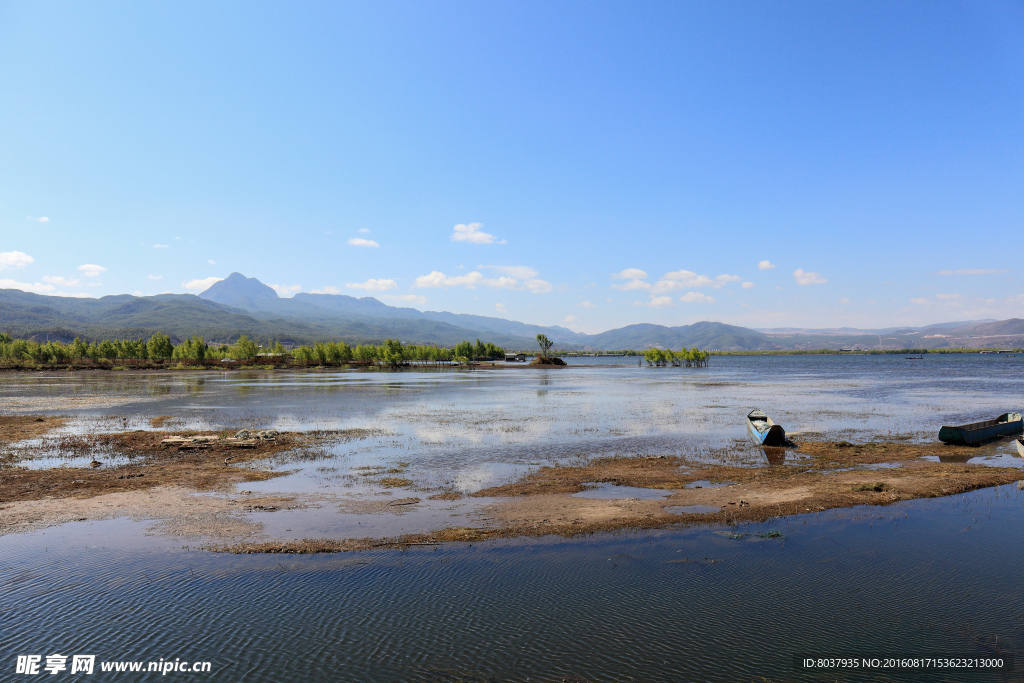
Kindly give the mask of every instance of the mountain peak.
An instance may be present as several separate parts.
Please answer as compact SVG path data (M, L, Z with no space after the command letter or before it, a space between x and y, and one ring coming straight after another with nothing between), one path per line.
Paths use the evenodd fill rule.
M278 299L278 295L276 291L255 278L249 278L238 272L233 272L225 279L217 282L197 296L226 305L249 309L258 308L260 303Z

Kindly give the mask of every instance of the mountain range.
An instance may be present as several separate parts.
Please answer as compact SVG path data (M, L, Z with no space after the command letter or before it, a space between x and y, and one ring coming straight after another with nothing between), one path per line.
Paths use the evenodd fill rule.
M434 343L448 346L477 338L512 349L533 350L537 334L546 334L562 350L581 349L606 350L692 347L720 350L795 349L856 347L865 348L936 348L952 346L1024 346L1024 319L953 322L926 326L861 330L850 328L757 330L710 321L674 327L642 323L594 334L579 333L560 326L541 326L493 317L389 306L372 297L358 298L344 295L299 293L286 299L258 280L234 272L199 295L165 294L154 296L115 295L94 299L39 295L16 290L0 290L0 329L15 336L68 341L77 336L88 339L146 337L160 330L176 341L199 334L209 341L230 342L242 335L265 341L278 340L288 346L322 340L344 340L352 344L397 338L409 343Z

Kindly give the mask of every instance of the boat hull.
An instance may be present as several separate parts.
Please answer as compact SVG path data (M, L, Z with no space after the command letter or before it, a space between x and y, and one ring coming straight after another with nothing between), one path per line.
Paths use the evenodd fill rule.
M1015 441L1018 452L1021 457L1024 458L1024 440L1019 436Z
M755 421L748 416L747 421L748 433L755 444L767 446L784 446L786 443L786 436L783 427L772 422L770 418L767 418L768 429L763 431L758 429L755 425Z
M1021 432L1024 427L1024 418L1018 413L1006 413L993 420L958 426L943 426L940 430L938 437L944 443L964 445L972 445L1003 436Z

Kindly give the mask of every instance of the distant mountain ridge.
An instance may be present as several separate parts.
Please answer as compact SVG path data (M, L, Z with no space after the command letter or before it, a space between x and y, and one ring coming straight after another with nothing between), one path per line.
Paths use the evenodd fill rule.
M560 326L541 326L493 317L389 306L372 297L302 293L286 299L257 279L234 273L197 295L171 294L143 297L119 295L90 299L41 295L15 290L0 290L0 329L16 336L67 341L78 335L86 339L147 337L160 330L178 341L199 334L209 341L228 342L243 334L262 341L278 340L290 345L326 340L343 340L355 344L398 338L404 342L454 345L460 341L479 338L511 349L534 350L536 334L546 334L562 349L608 350L692 347L717 350L738 350L860 347L865 348L928 348L952 345L999 346L1024 345L1024 319L973 321L876 330L841 328L813 330L778 329L758 330L709 321L674 327L642 323L594 334L577 333Z

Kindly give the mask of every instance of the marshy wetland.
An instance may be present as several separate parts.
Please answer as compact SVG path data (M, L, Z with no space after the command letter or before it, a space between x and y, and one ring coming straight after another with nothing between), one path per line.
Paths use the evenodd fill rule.
M938 427L1020 409L1021 359L963 355L908 362L892 356L718 357L706 368L639 368L633 359L571 359L568 368L243 373L8 373L0 386L0 555L8 572L2 606L11 631L5 650L87 642L109 659L158 657L187 650L192 659L217 658L225 680L340 680L511 680L1022 680L1007 672L875 672L806 672L793 667L793 656L910 656L921 650L959 656L1024 652L1024 571L1020 567L1023 462L1008 439L973 448L945 446L934 440ZM765 450L749 443L743 416L758 406L787 428L792 447ZM172 613L159 623L144 617L177 600L204 614L200 631ZM273 437L240 447L228 440L239 430L275 430ZM163 443L170 435L218 437L204 442ZM74 603L58 615L45 607Z

